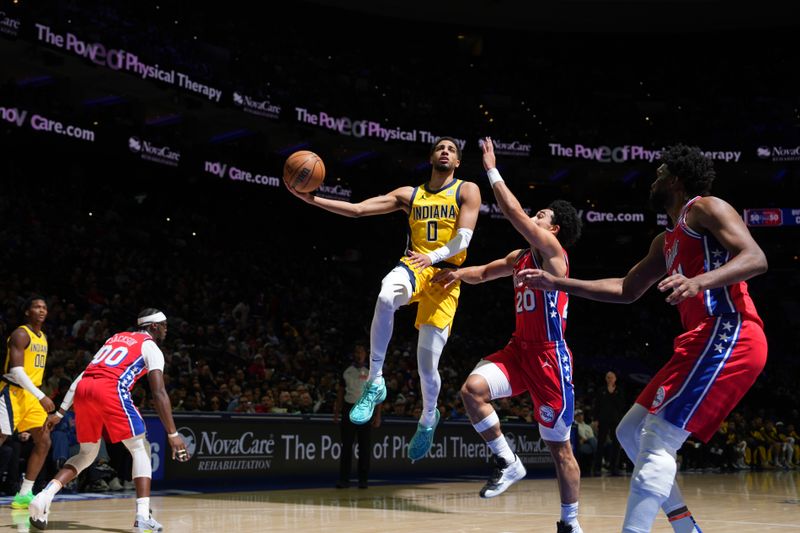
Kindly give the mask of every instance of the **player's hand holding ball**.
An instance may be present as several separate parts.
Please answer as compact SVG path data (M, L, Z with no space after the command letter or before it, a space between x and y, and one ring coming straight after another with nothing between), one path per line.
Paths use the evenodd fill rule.
M313 152L302 150L294 153L288 157L284 165L283 174L283 179L286 186L293 194L307 202L311 201L313 196L310 193L316 190L323 182L325 175L325 166L321 158Z

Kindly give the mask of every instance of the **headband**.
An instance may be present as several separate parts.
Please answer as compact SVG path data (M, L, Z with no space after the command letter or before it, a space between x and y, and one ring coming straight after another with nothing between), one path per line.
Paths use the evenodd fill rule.
M163 322L167 320L167 319L163 312L160 311L154 314L137 318L137 325L148 325L154 323Z

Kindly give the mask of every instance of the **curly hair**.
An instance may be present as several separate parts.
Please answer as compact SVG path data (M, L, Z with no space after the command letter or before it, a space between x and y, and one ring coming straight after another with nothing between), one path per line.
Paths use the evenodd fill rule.
M561 227L556 236L563 247L567 248L574 244L579 238L581 234L582 222L577 211L571 203L564 200L555 200L547 207L553 211L552 224Z
M680 179L687 193L693 196L700 195L708 195L715 176L712 160L706 157L698 147L678 144L664 149L661 158L661 163L665 164L670 173Z

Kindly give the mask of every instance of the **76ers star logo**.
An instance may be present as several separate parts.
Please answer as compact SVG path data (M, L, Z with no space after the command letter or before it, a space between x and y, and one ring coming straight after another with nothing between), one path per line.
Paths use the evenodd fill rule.
M653 400L652 405L653 408L660 406L663 402L665 397L665 390L663 386L659 387Z
M539 407L539 413L542 421L549 423L553 421L555 417L554 409L552 407L545 405Z

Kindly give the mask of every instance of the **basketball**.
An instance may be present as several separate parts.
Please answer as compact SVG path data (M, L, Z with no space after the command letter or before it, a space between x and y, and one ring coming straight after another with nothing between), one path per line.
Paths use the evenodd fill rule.
M321 158L313 152L305 151L298 151L289 156L284 164L283 178L288 186L298 192L305 193L315 191L322 183L325 176L325 166Z

